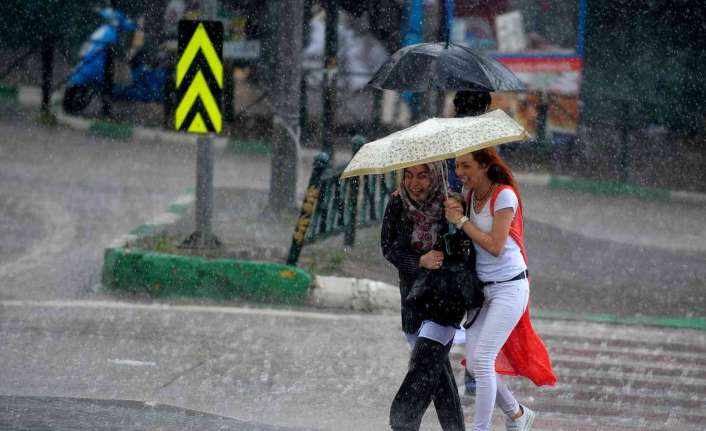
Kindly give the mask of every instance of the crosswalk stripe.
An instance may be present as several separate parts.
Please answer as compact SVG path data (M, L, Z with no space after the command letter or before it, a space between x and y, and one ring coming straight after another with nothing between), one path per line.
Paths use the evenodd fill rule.
M652 349L648 346L639 348L619 347L588 346L578 343L563 343L561 344L549 344L548 347L550 353L556 352L561 353L565 351L580 351L594 355L601 354L620 354L630 356L636 358L651 358L655 359L662 358L666 360L684 359L688 360L692 360L697 363L706 363L706 355L694 352L673 352L656 349Z
M574 322L554 320L538 320L533 323L538 333L545 341L550 338L557 339L561 337L570 336L583 339L591 344L598 344L605 342L625 340L638 344L658 344L662 342L670 344L680 344L692 346L701 346L702 351L706 346L706 331L690 330L678 330L670 328L629 326L580 321Z
M573 385L563 384L558 384L553 387L544 389L537 388L529 384L524 384L520 387L510 382L513 392L523 399L546 397L565 399L571 399L583 401L593 401L630 404L641 403L645 405L671 407L689 409L699 409L703 407L706 400L695 398L693 393L677 392L666 393L664 392L656 393L652 391L648 393L636 391L625 392L624 388L606 388L599 392L592 390L586 390Z
M657 430L664 431L704 431L706 419L706 338L701 332L642 328L640 335L637 330L611 325L597 325L594 330L563 327L554 323L545 324L541 322L537 327L550 352L558 382L554 387L536 387L527 379L506 379L510 388L521 402L525 402L540 414L532 430L613 431ZM454 365L458 367L457 380L463 394L464 371L458 366L465 354L463 345L455 345L450 356ZM464 405L473 404L473 397L463 397ZM473 409L466 407L471 422Z
M644 360L634 360L626 361L624 357L602 357L598 365L605 366L616 366L625 369L636 369L661 370L670 372L669 375L673 372L692 375L696 377L706 378L706 366L696 365L686 365L678 361L671 362ZM556 354L552 356L553 363L564 363L577 365L582 364L596 364L596 361L587 360L584 356L572 355Z
M648 347L661 352L674 352L693 353L702 355L706 355L706 349L696 345L691 345L682 343L662 342L650 342L620 339L602 340L598 340L584 337L566 336L549 336L545 338L551 344L556 344L561 345L566 343L571 344L595 345L604 348L619 348L640 349Z

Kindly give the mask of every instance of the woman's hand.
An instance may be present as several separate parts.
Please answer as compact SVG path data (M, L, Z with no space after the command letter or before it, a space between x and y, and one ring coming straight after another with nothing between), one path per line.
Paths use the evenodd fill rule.
M444 201L445 211L446 218L449 223L456 224L463 216L463 208L462 204L452 197Z
M432 270L440 269L443 263L444 256L442 252L437 250L433 250L428 252L420 257L420 267Z

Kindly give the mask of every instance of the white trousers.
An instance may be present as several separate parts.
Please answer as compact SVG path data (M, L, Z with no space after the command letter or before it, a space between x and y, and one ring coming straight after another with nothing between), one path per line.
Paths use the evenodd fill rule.
M476 379L476 396L474 420L474 431L489 431L492 414L496 399L501 410L508 416L514 416L519 410L519 404L495 370L495 363L497 355L522 315L528 303L529 293L528 279L523 279L484 287L485 301L475 322L466 332L466 347L467 367ZM471 309L470 316L475 315L475 311Z

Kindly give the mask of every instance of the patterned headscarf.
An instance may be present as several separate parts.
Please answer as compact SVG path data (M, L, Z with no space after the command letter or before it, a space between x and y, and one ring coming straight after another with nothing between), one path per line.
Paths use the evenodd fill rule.
M443 202L446 197L446 162L432 162L426 164L429 170L429 176L431 183L429 192L424 202L416 202L412 197L403 180L400 186L400 193L407 217L414 225L411 240L412 247L423 253L430 251L435 244L444 224L444 211Z

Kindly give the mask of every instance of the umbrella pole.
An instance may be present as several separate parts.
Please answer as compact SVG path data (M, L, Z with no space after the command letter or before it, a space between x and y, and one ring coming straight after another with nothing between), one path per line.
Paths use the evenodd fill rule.
M442 173L445 198L448 200L449 197L448 192L449 185L448 180L448 166L444 160L445 166L444 164L444 169L442 169Z
M448 165L446 165L446 161L443 161L444 165L444 169L442 169L442 175L444 183L444 192L446 200L450 199L449 198L448 189L449 189L448 176ZM448 233L453 235L456 231L456 227L453 223L448 223Z

